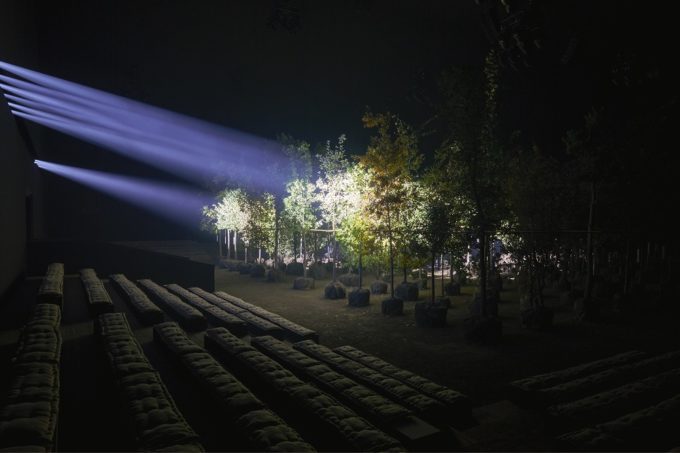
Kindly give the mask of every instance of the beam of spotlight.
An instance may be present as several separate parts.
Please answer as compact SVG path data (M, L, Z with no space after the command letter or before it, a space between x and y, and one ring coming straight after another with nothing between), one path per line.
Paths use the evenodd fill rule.
M27 119L33 122L81 139L85 141L111 149L136 155L136 159L163 169L186 176L204 174L207 162L188 153L168 153L168 148L160 142L151 140L138 136L131 131L126 134L120 133L112 129L94 124L88 124L62 116L58 116L51 113L9 103L13 114L19 117Z
M226 176L237 182L246 174L260 175L267 168L282 158L279 145L274 142L162 109L0 61L0 68L11 75L0 75L0 84L14 115L78 138L195 181L201 181L218 176ZM266 190L278 190L284 182L268 176L252 179ZM229 170L227 175L216 174L217 168Z
M177 223L195 228L200 218L203 206L208 205L213 201L211 197L201 195L195 190L180 185L155 182L138 178L91 170L39 160L35 160L35 164L41 169L102 192L160 215Z

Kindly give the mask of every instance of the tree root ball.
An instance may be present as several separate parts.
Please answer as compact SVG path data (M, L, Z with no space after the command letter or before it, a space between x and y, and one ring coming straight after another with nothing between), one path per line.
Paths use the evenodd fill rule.
M491 317L497 317L499 312L499 295L493 291L489 290L486 295L487 299L486 300L485 313L483 312L483 308L481 300L481 293L476 293L469 307L470 314L474 317L486 316Z
M445 284L444 289L446 295L451 296L456 296L460 295L461 291L461 287L460 283L456 282L449 282Z
M238 270L237 266L241 262L228 259L222 259L221 258L219 264L221 268L227 269L229 271L236 271Z
M525 310L520 313L522 326L532 330L547 330L551 328L553 324L554 313L552 309L545 307L537 306L539 307L533 307Z
M353 290L348 293L348 305L352 307L359 307L368 306L370 302L370 294L369 289L359 288Z
M502 321L497 318L477 317L467 318L464 322L465 338L470 342L486 344L494 344L499 342L502 336Z
M437 305L442 306L448 309L451 307L451 300L448 298L444 297L440 297L436 300L435 305Z
M375 280L371 285L370 290L372 294L387 294L388 286L386 282L378 280Z
M344 274L339 276L338 279L345 287L358 287L359 285L359 276L358 274L348 273L349 274Z
M260 264L255 264L251 266L250 272L250 276L256 278L261 278L265 276L265 272L266 270L264 266Z
M421 327L446 327L446 318L448 309L446 306L435 303L434 304L422 301L416 303L414 312L416 324Z
M408 282L403 282L395 288L395 297L401 299L405 301L414 301L418 300L419 292L418 283Z
M496 292L500 292L503 291L503 280L500 274L496 273L489 276L489 286L495 290Z
M294 280L293 287L293 289L299 290L312 289L314 288L314 279L302 277L299 277Z
M242 275L246 275L250 274L252 265L248 263L240 263L237 267L238 272Z
M381 304L381 311L383 315L403 315L403 300L396 298L390 298L382 301Z
M267 282L277 282L281 280L282 276L282 272L274 269L267 269L265 273L265 277Z
M327 266L322 263L313 263L309 268L308 275L316 279L326 279L328 275Z
M301 276L304 275L304 267L302 263L294 262L287 264L285 271L287 275Z
M332 282L325 286L324 290L324 294L325 298L333 300L340 299L344 299L346 296L346 291L344 286L339 282Z

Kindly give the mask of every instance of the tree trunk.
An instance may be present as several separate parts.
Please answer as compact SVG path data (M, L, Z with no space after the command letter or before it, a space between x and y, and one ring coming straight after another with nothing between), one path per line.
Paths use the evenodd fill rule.
M226 254L228 259L232 258L231 257L231 246L230 242L231 238L230 231L229 229L225 229L226 241L227 248L227 252Z
M238 260L238 250L237 245L238 235L236 230L235 229L233 236L234 254L234 259L237 260Z
M360 242L359 251L359 289L363 288L362 287L363 279L363 271L362 260L363 252L361 243Z
M391 298L394 299L394 259L393 246L390 211L388 207L387 211L388 229L389 255L390 255L390 266L391 288Z
M435 301L435 270L436 254L434 250L432 250L432 260L431 262L432 266L431 287L431 302L434 303Z
M443 298L445 293L444 290L444 275L443 254L441 254L440 257L440 262L441 282L441 297Z
M220 260L222 257L222 246L220 238L220 230L218 230L217 233L218 250Z
M333 220L332 224L333 234L333 258L332 279L334 283L336 280L336 276L337 248L337 238L335 230L335 223Z
M626 249L624 259L624 271L623 294L624 296L628 294L629 282L629 264L630 242L630 238L627 238L626 243Z
M489 273L495 277L495 240L492 236L489 239L488 259Z
M449 271L449 278L451 283L453 283L453 270L454 272L453 265L453 253L450 253L449 256L450 256Z
M307 278L306 259L305 240L305 236L302 232L301 237L300 247L301 251L303 268L303 276Z
M313 233L314 240L313 244L312 261L314 264L316 261L316 254L319 249L319 246L318 233L316 232Z
M487 253L486 232L482 227L480 235L480 255L479 259L480 281L480 296L482 308L481 312L483 317L487 317L487 299L486 295L487 277L487 268L486 257Z
M274 242L274 269L278 269L279 246L279 231L280 227L279 223L279 211L278 206L275 210L275 228L274 235L275 233Z
M588 220L587 231L586 258L586 278L583 303L583 313L578 314L583 317L588 317L594 313L594 310L592 298L594 261L593 246L593 224L594 216L595 194L595 183L591 182L589 214Z

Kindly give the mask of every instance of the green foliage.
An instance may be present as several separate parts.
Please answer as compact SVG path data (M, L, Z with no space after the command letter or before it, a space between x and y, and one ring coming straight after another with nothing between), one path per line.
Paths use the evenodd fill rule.
M303 263L306 258L306 251L304 247L309 231L315 227L317 220L315 206L314 207L315 196L314 192L315 186L306 180L300 179L294 179L286 185L287 194L283 201L282 223L283 227L282 236L289 240L294 255L297 245L298 238L301 238L301 248L300 253L303 257Z
M537 146L527 151L520 149L509 162L507 179L508 199L513 216L508 226L518 231L503 240L505 244L520 265L520 287L521 297L527 300L530 306L542 305L543 301L542 293L548 273L554 266L553 259L560 254L560 244L557 232L572 218L571 197L572 186L569 177L569 172L564 171L558 161L542 152Z
M324 153L316 156L319 162L319 176L316 182L315 200L318 205L322 225L329 229L339 228L346 219L354 215L360 207L361 190L357 170L349 161L346 156L346 152L344 148L345 136L341 135L336 146L332 148L328 141Z
M443 182L447 181L450 187L445 190L449 199L465 198L465 201L459 203L471 217L471 222L478 228L491 229L502 221L506 213L503 185L506 157L497 136L498 87L500 75L496 57L492 51L486 58L483 74L471 68L455 68L446 72L440 81L443 100L439 114L445 128L445 136L436 158L438 166L442 167Z
M240 232L244 232L247 228L250 217L250 212L248 199L246 193L240 189L228 189L219 193L216 198L216 203L210 206L203 207L203 224L205 229L220 230L232 230Z
M371 216L367 214L370 201L368 189L368 175L359 165L352 165L343 176L349 181L346 194L346 210L341 222L337 226L337 237L346 253L349 263L355 267L358 263L360 254L370 256L376 253L379 249L379 244L375 225ZM368 259L367 264L372 260Z
M369 112L363 116L364 127L376 129L376 134L372 137L366 154L359 158L359 163L368 175L368 193L371 203L367 205L366 214L372 218L378 233L387 239L391 262L390 269L394 271L393 261L395 254L394 248L405 250L411 240L404 223L408 218L409 202L414 193L409 193L416 173L422 162L422 154L418 151L416 135L412 129L395 115L390 113L374 114ZM402 259L407 255L402 254Z
M295 179L287 184L287 196L283 199L284 209L283 215L289 227L300 232L306 232L316 226L316 213L314 207L315 198L314 185L301 179Z
M275 244L275 229L276 214L275 199L273 195L269 193L265 193L260 196L249 198L249 209L250 213L249 220L247 227L247 236L253 245L261 247L269 253L273 252Z
M311 180L313 172L312 160L309 143L305 141L296 139L285 134L280 134L277 138L282 147L283 153L288 157L290 165L288 181L299 179L306 181Z

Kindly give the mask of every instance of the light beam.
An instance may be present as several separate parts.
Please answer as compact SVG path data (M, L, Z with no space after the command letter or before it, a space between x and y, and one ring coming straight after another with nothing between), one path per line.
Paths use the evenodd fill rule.
M213 199L200 193L196 190L179 185L148 181L143 179L75 167L35 159L35 164L41 169L73 181L158 214L175 222L195 228L201 217L202 207L211 203Z
M279 145L274 142L88 87L0 61L0 68L11 75L0 75L0 85L15 115L25 119L76 137L192 180L201 182L219 176L226 176L237 182L247 175L257 175L251 180L265 190L278 190L285 182L272 175L263 175L264 171L283 158Z

